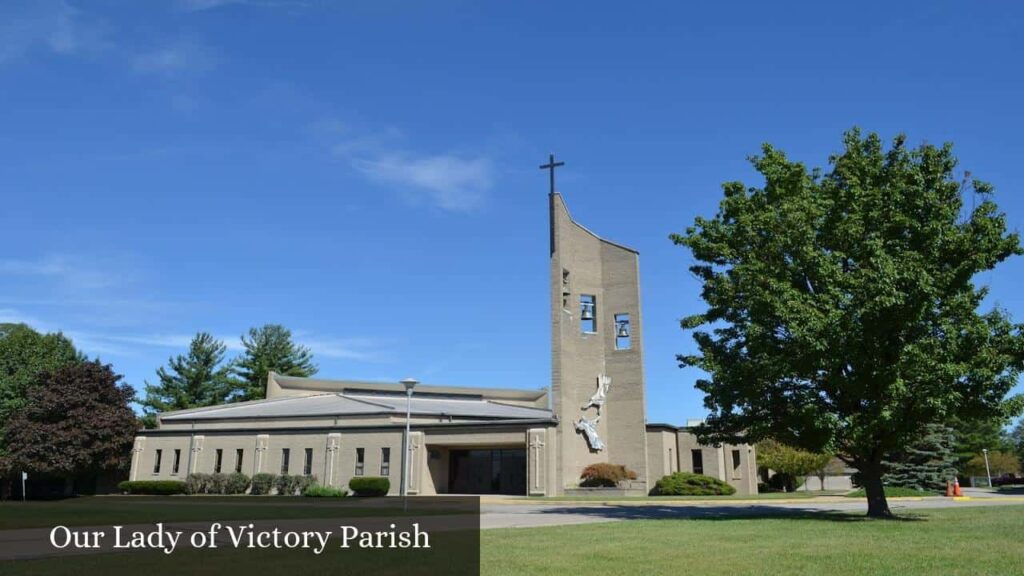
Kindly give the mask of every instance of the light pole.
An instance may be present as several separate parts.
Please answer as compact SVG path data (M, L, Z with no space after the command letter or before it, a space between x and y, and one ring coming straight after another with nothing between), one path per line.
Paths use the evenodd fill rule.
M985 461L986 466L986 470L989 488L992 488L992 482L990 469L989 464L988 456L988 452L987 448L983 448L983 453Z
M407 496L409 483L409 448L411 409L411 400L414 388L419 382L412 378L406 378L400 382L405 388L407 396L407 402L406 425L403 443L402 478L400 491L403 498Z

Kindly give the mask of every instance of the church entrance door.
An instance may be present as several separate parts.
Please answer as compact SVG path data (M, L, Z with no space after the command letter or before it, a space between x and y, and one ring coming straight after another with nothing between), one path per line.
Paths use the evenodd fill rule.
M524 448L502 448L500 449L483 449L451 450L449 460L449 492L455 494L495 494L524 495L526 491L526 452Z

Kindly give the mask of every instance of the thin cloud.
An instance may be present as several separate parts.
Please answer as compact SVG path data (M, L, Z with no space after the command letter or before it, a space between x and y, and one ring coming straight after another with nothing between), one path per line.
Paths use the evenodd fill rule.
M66 56L84 52L100 50L108 47L106 26L100 21L88 18L79 10L60 0L33 0L20 2L4 3L0 8L0 63L17 59L37 51Z
M131 62L133 70L141 74L152 74L167 77L171 77L208 71L216 66L217 57L212 49L194 39L181 39L154 50L136 55Z
M195 12L210 10L233 4L246 4L245 0L181 0L179 3L180 7L186 11Z
M82 259L63 255L49 255L35 260L13 259L6 259L0 260L0 276L43 277L57 280L66 288L73 288L77 290L89 290L103 288L115 285L124 284L126 279L123 274L112 273L109 268L97 266L95 262L86 262Z

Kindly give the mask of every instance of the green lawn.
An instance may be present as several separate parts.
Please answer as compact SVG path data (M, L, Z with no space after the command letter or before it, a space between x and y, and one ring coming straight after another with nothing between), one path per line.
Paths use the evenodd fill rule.
M252 520L396 515L395 501L391 498L385 507L384 499L276 497L243 496L233 497L84 497L60 501L0 502L0 530L18 528L51 527L57 525L74 526L217 520ZM421 509L430 502L410 499L417 514L435 514L443 511Z
M920 491L911 488L895 487L885 487L885 493L887 498L900 497L931 497L942 496L942 494L935 492ZM866 498L866 491L862 488L846 494L847 497L854 498Z
M821 514L801 517L681 520L650 520L564 527L484 531L482 539L483 575L553 575L582 574L671 575L688 574L737 576L746 574L871 575L969 575L1024 574L1024 505L915 512L902 521L868 521L860 515Z
M686 500L703 501L712 500L716 501L800 499L824 496L838 496L845 495L845 491L798 491L789 493L763 493L752 495L704 496L610 496L597 495L515 498L514 501L521 502L537 501L546 502L642 502L655 503L659 501L669 501Z

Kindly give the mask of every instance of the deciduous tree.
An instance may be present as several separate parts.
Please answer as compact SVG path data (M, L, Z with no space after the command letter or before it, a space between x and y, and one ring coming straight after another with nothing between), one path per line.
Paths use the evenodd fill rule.
M693 330L700 353L680 356L681 365L701 367L710 376L697 381L711 415L699 432L703 440L738 441L770 437L810 451L833 451L862 474L870 517L891 517L882 487L883 458L914 439L925 425L956 417L974 419L1004 414L1021 404L1006 402L1024 362L1024 335L1003 310L978 311L987 292L973 283L976 276L1021 251L1018 235L1010 232L987 183L954 176L957 163L951 145L908 147L904 136L898 136L887 149L876 133L864 137L856 128L845 134L843 151L830 157L830 170L810 169L768 144L751 163L765 179L762 187L747 188L742 182L727 182L717 216L697 219L684 233L671 236L676 243L689 248L697 262L690 270L702 281L706 312L685 319L682 327Z

